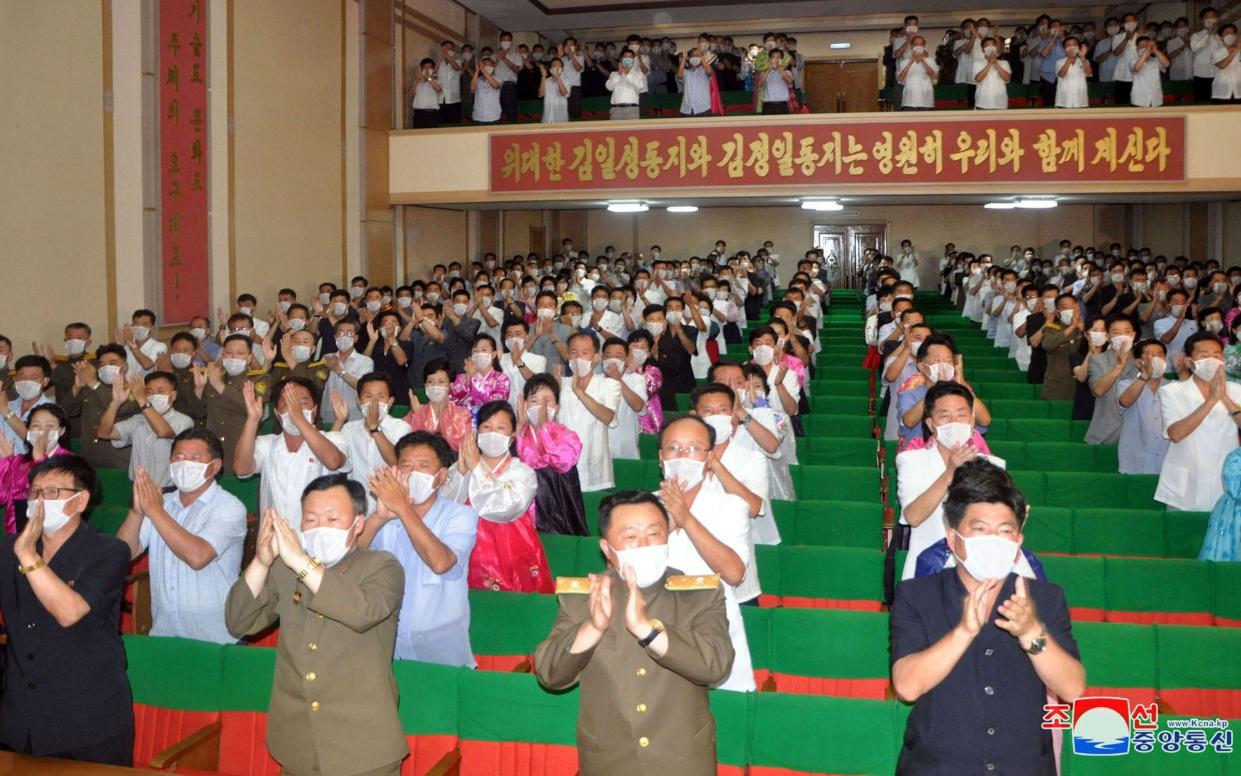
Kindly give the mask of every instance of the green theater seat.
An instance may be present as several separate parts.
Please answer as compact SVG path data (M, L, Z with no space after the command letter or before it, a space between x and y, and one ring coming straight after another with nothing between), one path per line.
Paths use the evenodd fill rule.
M1241 628L1199 628L1171 625L1158 625L1154 628L1157 641L1157 666L1160 696L1176 714L1237 719L1241 715L1241 652Z
M779 604L787 607L852 609L878 611L882 596L883 555L881 551L846 547L770 546L758 545L756 553L764 604Z
M1167 623L1190 625L1213 625L1214 583L1211 562L1184 559L1104 558L1108 622Z
M774 515L781 532L782 543L791 545L840 546L873 549L880 547L882 540L882 507L873 499L868 501L816 501L806 500L773 502Z
M794 479L794 486L799 499L815 501L822 500L866 501L877 499L879 492L879 472L875 466L823 466L802 464L791 472Z
M541 688L534 676L524 673L505 673L482 671L468 671L461 674L458 686L458 727L461 776L546 776L576 773L578 766L576 731L578 692L548 693Z
M1116 695L1128 698L1135 703L1151 703L1157 695L1156 638L1154 626L1090 622L1073 622L1072 628L1087 675L1088 695Z
M819 436L836 437L873 438L873 423L869 417L849 415L836 415L820 413L816 413L803 418L806 436L811 438Z
M770 671L775 691L883 700L889 688L888 615L879 612L782 608L772 610L771 620Z
M889 774L895 771L900 738L905 727L899 703L881 701L779 693L757 693L753 699L753 716L750 746L750 775L769 776L801 774Z
M1083 508L1075 511L1073 527L1074 531L1073 552L1080 554L1095 554L1163 557L1167 555L1164 519L1166 513L1161 510L1146 510Z
M127 507L132 503L132 485L126 469L119 469L100 467L95 470L99 480L100 492L98 504L102 506Z
M1047 580L1057 584L1063 588L1074 621L1104 621L1107 604L1104 559L1092 557L1079 557L1047 554L1038 556L1044 567Z
M877 443L873 438L815 436L806 439L806 451L804 457L799 458L802 464L819 465L844 465L855 466L868 464L876 459Z
M1023 546L1036 554L1043 553L1069 553L1073 551L1074 533L1074 520L1073 511L1069 509L1032 505L1023 529Z

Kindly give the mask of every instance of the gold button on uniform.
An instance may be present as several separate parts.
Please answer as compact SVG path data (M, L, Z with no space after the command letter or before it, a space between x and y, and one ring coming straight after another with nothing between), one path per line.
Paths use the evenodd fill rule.
M645 748L649 746L650 742L647 737L643 736L638 741L640 747Z
M639 667L636 671L636 675L639 677L644 677L646 674L646 668Z
M317 650L317 643L313 642L308 643L308 650L313 651Z
M305 674L305 679L308 681L314 681L316 678L316 673L312 671Z
M646 712L647 708L646 704L641 703L637 705L636 709L638 713L642 713Z
M317 711L320 707L320 703L317 701L312 701L310 705L312 710Z

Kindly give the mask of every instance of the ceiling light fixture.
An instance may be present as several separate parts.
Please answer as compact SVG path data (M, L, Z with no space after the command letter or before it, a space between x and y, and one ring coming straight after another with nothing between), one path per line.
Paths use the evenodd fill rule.
M843 50L850 49L853 45L849 42L834 42L829 44L829 49L834 50Z
M645 203L629 201L630 202L612 202L607 205L607 211L614 213L637 213L649 211L649 207Z
M1016 200L1015 207L1023 209L1052 209L1058 206L1057 201L1053 198L1040 199L1025 198Z
M801 208L805 210L838 212L844 209L843 205L835 200L806 200L801 202Z
M984 209L995 210L1011 210L1016 208L1016 204L1013 202L1008 202L999 201L995 202L989 202L984 205Z
M694 213L698 211L698 207L691 205L677 205L675 206L670 206L666 208L667 212L682 214Z

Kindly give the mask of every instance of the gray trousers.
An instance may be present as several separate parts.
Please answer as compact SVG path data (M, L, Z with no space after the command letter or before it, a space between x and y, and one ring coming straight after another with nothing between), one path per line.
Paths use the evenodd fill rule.
M636 120L640 118L640 109L637 105L630 107L614 107L610 108L610 119L615 120Z

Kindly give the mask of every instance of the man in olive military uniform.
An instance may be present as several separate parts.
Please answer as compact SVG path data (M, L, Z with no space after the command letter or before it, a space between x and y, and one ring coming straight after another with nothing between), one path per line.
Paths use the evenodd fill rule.
M313 334L308 328L285 334L282 338L279 352L271 341L264 341L264 353L268 358L267 363L271 364L270 379L273 385L293 376L305 378L316 386L320 396L324 395L324 389L331 370L323 360L312 361L316 342ZM278 361L278 354L284 357Z
M708 688L727 678L735 655L728 631L723 588L717 576L685 577L667 568L668 514L654 494L626 490L603 500L600 510L601 549L608 560L610 571L583 579L557 579L561 607L550 635L537 649L534 660L539 681L550 690L562 690L581 682L577 735L581 776L638 773L713 776L717 773L715 724L708 704Z
M234 334L224 340L220 361L209 363L196 379L195 390L206 406L206 428L219 438L224 447L224 471L232 472L234 450L247 416L242 387L246 381L254 382L256 392L261 399L266 399L270 382L266 370L249 370L252 352L250 339L246 335Z
M176 379L176 398L173 405L175 410L191 418L197 427L204 427L206 418L206 404L197 392L196 381L205 381L205 370L194 362L199 344L197 339L189 332L177 332L170 341L168 351L159 355L156 360L156 369L173 375Z
M79 360L74 367L74 384L63 406L69 416L79 418L80 455L96 468L129 469L131 447L115 448L109 440L96 437L100 420L112 401L112 383L118 380L125 381L127 371L127 353L121 345L112 343L98 347L93 360ZM130 399L117 411L115 420L122 420L140 413L139 407Z
M63 407L70 404L76 379L78 364L84 361L93 361L96 356L88 351L92 343L92 331L89 325L81 322L75 322L67 325L64 330L66 355L57 355L51 345L45 346L46 356L52 365L51 383L54 389L55 402ZM79 437L81 430L81 421L80 412L67 412L72 436Z
M280 635L267 731L267 748L289 775L399 774L401 760L409 753L397 710L398 698L392 665L398 616L404 592L404 570L393 555L357 546L367 511L365 488L340 473L315 478L303 491L301 527L305 550L288 522L271 508L264 513L253 560L230 591L226 603L226 625L233 635L241 637L257 633L279 621Z

